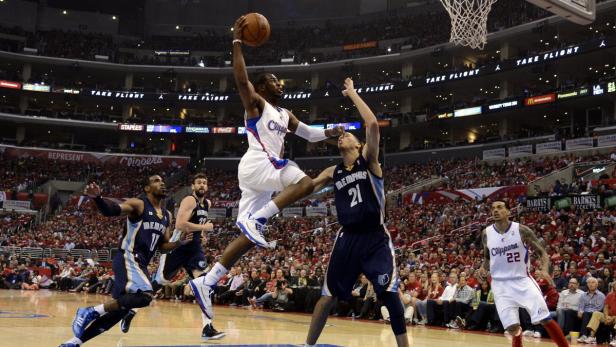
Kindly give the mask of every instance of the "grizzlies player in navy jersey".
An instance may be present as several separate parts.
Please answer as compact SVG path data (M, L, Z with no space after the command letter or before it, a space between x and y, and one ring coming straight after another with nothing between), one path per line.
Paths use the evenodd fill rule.
M372 283L378 299L382 301L391 314L391 324L398 346L409 346L403 306L398 294L399 277L396 269L393 244L384 223L385 211L385 199L382 172L378 159L380 132L377 120L372 111L358 95L354 88L352 79L347 78L344 83L345 87L343 94L352 100L364 121L366 130L366 142L364 146L352 133L343 133L338 140L338 147L342 157L342 163L325 169L314 181L316 192L331 182L334 186L336 207L338 220L342 227L337 235L331 255L322 290L322 295L315 308L305 346L314 346L319 338L336 298L344 300L351 297L352 287L362 272Z
M168 252L192 241L192 233L186 233L181 236L181 240L170 242L171 234L170 226L172 217L171 213L162 207L162 201L166 196L166 189L163 179L158 175L148 175L143 181L143 190L145 194L138 198L131 198L120 204L102 198L100 188L94 183L88 184L83 193L92 198L100 212L106 217L121 216L127 216L126 232L123 236L118 250L113 259L112 266L115 278L112 296L113 300L97 306L78 309L77 313L72 326L74 337L60 347L77 347L108 330L120 321L132 309L148 306L153 298L152 291L152 286L147 275L147 266L157 250Z
M179 238L182 233L193 233L192 241L170 252L161 256L158 270L153 280L155 286L165 284L176 275L179 269L183 267L192 280L202 275L206 268L206 259L202 243L205 239L202 234L213 231L213 225L208 218L208 212L211 206L211 202L205 198L208 187L207 176L203 173L197 173L192 178L191 184L192 194L182 199L177 214L174 234L171 240L174 241ZM210 319L202 313L203 327L202 338L206 340L219 339L226 335L222 332L218 332L213 326Z

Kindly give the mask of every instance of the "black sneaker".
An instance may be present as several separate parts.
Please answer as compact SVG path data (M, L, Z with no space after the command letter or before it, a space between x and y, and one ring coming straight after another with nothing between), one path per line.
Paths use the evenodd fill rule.
M121 322L120 327L122 332L124 333L128 333L130 326L132 320L136 314L136 311L135 311L131 309L124 317Z
M202 339L205 340L215 340L223 338L226 334L224 332L220 332L215 329L212 324L208 324L203 328L202 333Z

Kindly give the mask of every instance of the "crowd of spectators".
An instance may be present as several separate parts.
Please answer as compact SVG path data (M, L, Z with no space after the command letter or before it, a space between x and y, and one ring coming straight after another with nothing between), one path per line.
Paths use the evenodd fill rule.
M294 63L308 63L362 57L400 51L401 47L421 48L448 41L450 20L445 10L438 3L411 10L386 13L350 22L346 21L326 21L320 25L303 25L299 23L289 23L285 26L274 27L267 48L277 48L256 50L248 58L248 64L261 65L280 64L280 58L294 58ZM110 35L72 31L64 32L53 30L48 31L26 32L19 28L0 28L3 32L26 37L25 46L38 49L39 54L45 55L93 60L95 55L108 56L110 61L127 63L196 65L200 63L209 66L224 66L227 57L230 37L227 25L220 28L185 36L153 36L137 41L122 42ZM488 22L488 30L492 32L549 16L549 13L535 6L513 0L498 1L494 6ZM312 53L311 49L325 47L338 47L348 44L395 39L399 42L389 47L380 47L352 50L339 50L329 53ZM207 56L170 59L155 56L150 53L155 49L172 50L176 49L206 52L219 52ZM123 46L135 49L148 50L150 54L140 55L119 50ZM3 48L16 50L23 49L24 44L3 41ZM442 27L442 30L431 30L436 26Z

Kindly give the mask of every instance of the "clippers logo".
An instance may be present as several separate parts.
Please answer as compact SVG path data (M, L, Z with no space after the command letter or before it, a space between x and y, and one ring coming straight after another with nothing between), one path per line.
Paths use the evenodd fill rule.
M273 120L270 120L267 124L267 126L269 130L275 132L273 131L278 132L279 135L283 135L287 133L287 128L279 124Z

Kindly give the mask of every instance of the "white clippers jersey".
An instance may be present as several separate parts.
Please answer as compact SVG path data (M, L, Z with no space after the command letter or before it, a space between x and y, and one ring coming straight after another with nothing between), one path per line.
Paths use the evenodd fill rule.
M523 242L519 230L519 223L515 222L511 222L509 228L502 234L497 231L493 225L486 228L487 240L487 246L490 252L490 273L493 279L500 280L525 278L529 276L528 272L529 258L528 249Z
M267 153L268 157L277 159L283 157L284 147L284 140L285 136L288 131L289 114L284 109L273 106L266 101L262 114L259 118L245 119L248 140L249 146L249 150L263 151Z

